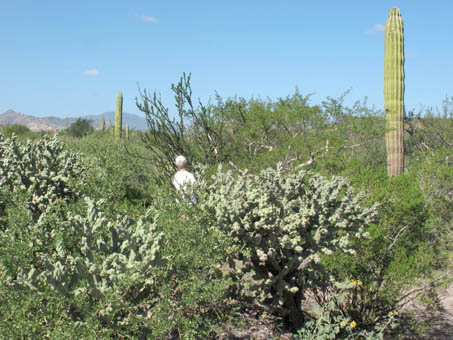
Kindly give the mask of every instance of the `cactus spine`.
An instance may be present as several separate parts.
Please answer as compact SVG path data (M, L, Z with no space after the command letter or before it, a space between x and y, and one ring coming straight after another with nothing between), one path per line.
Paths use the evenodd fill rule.
M100 129L103 133L105 130L105 120L104 116L101 116L100 121Z
M120 137L121 139L122 125L122 115L123 97L122 93L118 90L116 97L116 101L115 120L115 138L119 139Z
M387 160L387 173L389 177L397 176L403 172L404 159L403 140L404 97L404 47L403 22L399 8L392 8L389 13L385 27L385 43L384 66L384 93L386 117L386 138Z

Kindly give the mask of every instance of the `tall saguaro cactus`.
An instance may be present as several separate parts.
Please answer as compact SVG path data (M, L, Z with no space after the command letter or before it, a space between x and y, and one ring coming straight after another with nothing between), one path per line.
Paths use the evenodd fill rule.
M100 121L100 129L103 133L105 130L105 120L104 116L101 116Z
M122 126L122 115L123 97L122 93L118 90L116 97L115 121L115 138L121 138Z
M403 139L404 99L404 46L403 23L399 8L392 8L389 13L385 27L385 43L384 66L384 91L386 118L386 127L387 173L389 177L397 176L403 172L404 160Z

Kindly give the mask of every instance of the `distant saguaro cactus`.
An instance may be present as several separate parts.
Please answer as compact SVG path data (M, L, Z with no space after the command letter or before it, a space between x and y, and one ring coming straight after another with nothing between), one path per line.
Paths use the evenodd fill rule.
M397 176L403 172L404 162L403 137L404 101L404 46L403 23L399 8L392 8L389 13L385 27L385 44L384 67L384 93L386 117L386 130L387 168L387 173L389 177Z
M100 121L100 130L104 132L105 131L105 127L106 123L105 125L105 120L104 116L101 116Z
M126 140L129 140L129 127L127 123L125 126L125 134Z
M123 97L122 93L118 90L116 97L116 101L115 120L115 138L121 138L122 126L122 115Z

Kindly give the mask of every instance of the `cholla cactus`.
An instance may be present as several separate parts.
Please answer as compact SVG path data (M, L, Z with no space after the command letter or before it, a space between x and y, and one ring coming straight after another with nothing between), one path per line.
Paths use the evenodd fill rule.
M211 223L230 235L241 252L231 251L230 264L242 286L241 290L244 295L254 298L259 302L270 305L285 316L295 329L299 329L304 318L300 307L306 290L323 287L330 279L320 262L320 255L333 253L339 251L354 253L350 237L366 237L363 228L372 222L376 214L376 208L364 208L359 205L360 200L341 178L324 179L320 176L301 171L293 174L285 175L279 165L276 169L268 169L255 176L245 174L235 177L232 172L219 171L212 179L210 184L202 180L198 182L199 207L210 217Z
M15 278L11 277L7 280L11 286L22 287L39 291L45 286L64 296L74 299L79 295L92 301L100 301L107 297L109 301L123 301L125 293L132 289L153 285L153 269L165 263L159 254L161 233L155 232L158 216L150 217L151 211L146 215L135 221L127 217L118 217L116 221L109 221L99 209L102 201L96 203L85 197L87 208L87 216L69 215L66 220L62 220L53 218L51 233L42 236L51 240L40 240L53 245L52 249L41 256L37 265L27 268L20 268ZM49 216L44 213L35 225L29 227L32 233L34 229L41 230L49 230ZM107 317L112 310L107 307L94 306L102 309L96 312Z
M27 192L30 198L28 203L30 209L35 216L40 216L38 215L59 198L69 199L73 199L77 196L70 184L71 181L81 179L85 170L79 155L65 152L63 151L64 146L56 136L51 139L46 137L34 143L29 140L25 145L18 141L15 136L6 140L0 134L0 188L9 190L13 192L18 191Z

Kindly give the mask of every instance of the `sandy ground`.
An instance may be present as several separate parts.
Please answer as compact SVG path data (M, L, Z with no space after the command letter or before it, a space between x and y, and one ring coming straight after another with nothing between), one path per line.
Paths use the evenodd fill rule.
M435 315L433 321L433 325L426 331L423 334L419 339L428 340L453 340L453 283L450 287L441 292L440 300L443 308L441 312Z

